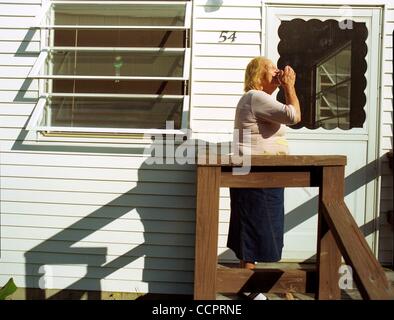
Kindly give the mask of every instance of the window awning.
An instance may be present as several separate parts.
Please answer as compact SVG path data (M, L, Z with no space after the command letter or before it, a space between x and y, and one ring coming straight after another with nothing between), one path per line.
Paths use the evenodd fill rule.
M47 79L90 79L94 80L98 79L107 80L161 80L165 81L178 80L185 80L189 79L190 54L190 49L186 48L153 48L93 47L49 47L42 50L34 65L28 75L28 78ZM95 57L108 68L98 69L89 67ZM140 68L139 75L136 71L135 65L140 61L137 60L142 60L144 69ZM62 56L56 63L56 55ZM169 67L163 70L164 64ZM123 61L117 61L119 57ZM82 60L81 64L76 60ZM125 75L125 69L129 71ZM117 63L121 64L117 67ZM160 64L160 68L156 67Z
M28 122L26 129L34 131L63 132L80 132L126 134L144 133L149 134L184 134L183 130L187 125L187 118L189 110L189 96L177 95L144 95L132 94L128 95L124 94L120 95L112 94L48 94L44 96L41 96ZM173 128L162 128L166 121L162 121L167 115L163 113L170 113L174 108L181 113L182 122L179 129ZM85 112L77 116L75 112L72 116L66 115L70 108L79 109ZM106 122L109 114L112 118L110 122L111 126L98 126L97 122ZM51 108L47 108L49 101L55 99L59 102L51 104ZM141 119L146 119L150 122L145 126L141 125ZM125 126L112 126L117 121ZM156 122L161 127L148 127ZM138 127L132 127L133 123L137 123ZM72 101L72 104L67 105L67 101ZM145 107L147 104L151 109ZM55 104L59 108L54 108ZM108 108L112 109L108 113ZM134 122L129 121L134 118ZM54 115L55 111L59 114Z

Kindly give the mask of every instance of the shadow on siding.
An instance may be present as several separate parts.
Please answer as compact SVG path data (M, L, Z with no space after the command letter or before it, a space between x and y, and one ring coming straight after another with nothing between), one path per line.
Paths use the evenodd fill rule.
M179 235L179 243L174 244L174 240L158 242L158 234L157 225L150 220L152 210L145 208L139 203L134 203L130 195L138 195L146 193L146 189L138 185L123 194L26 252L26 283L28 288L38 288L43 275L42 267L54 265L87 265L87 271L85 275L63 290L80 290L82 296L85 289L89 299L100 299L100 293L89 290L101 291L101 280L105 278L139 258L144 257L144 263L142 281L148 284L148 293L164 293L162 289L173 291L172 293L191 293L193 277L195 202L194 194L180 200L183 205L190 209L190 216L185 219L188 223L180 224L181 228L176 229L176 235ZM111 261L107 262L108 247L76 247L75 244L119 218L123 216L135 208L139 219L143 226L144 242L135 247ZM142 154L144 149L111 148L67 146L40 146L22 144L28 131L22 131L12 149L17 150L51 151L95 153L112 153L121 152L125 154ZM373 180L378 176L377 166L381 158L357 170L345 179L345 195L349 194ZM285 226L285 233L317 214L317 195L293 210L286 215ZM145 181L150 178L146 176L147 170L184 170L181 165L149 165L145 163L138 169L138 181ZM366 236L376 231L380 225L377 219L369 222L360 228ZM165 196L174 198L168 203L166 199L161 205L158 198L157 211L164 210L160 207L179 208L179 205L174 204L178 196ZM164 278L165 268L161 263L165 259L172 260L172 265L177 267L170 273L170 278ZM179 218L175 220L170 210L165 209L161 221L179 223ZM27 299L46 299L44 289L38 294L36 289L31 294L27 291ZM228 250L218 258L225 259L233 257L232 251ZM170 188L174 181L163 182L163 188ZM60 298L64 292L59 292L50 299ZM179 277L176 270L184 275ZM173 235L175 231L165 231ZM182 243L186 238L190 243ZM37 255L41 256L37 264ZM129 288L132 293L134 288ZM63 239L69 239L67 243Z
M45 281L51 281L42 275L53 265L87 265L86 274L66 288L49 298L56 299L64 296L66 290L79 290L81 297L86 293L82 290L89 288L86 292L89 299L100 299L101 280L138 259L144 257L144 262L142 278L134 278L136 282L142 281L148 284L148 292L157 293L163 293L163 289L170 291L191 293L193 278L195 201L194 194L180 197L176 195L150 195L144 200L143 196L147 194L147 188L139 184L133 188L34 247L25 254L26 264L26 287L35 289L26 291L26 299L45 299L45 290L37 290L40 286L45 288ZM142 223L144 242L138 245L129 245L134 247L111 261L107 262L108 247L104 246L100 247L78 247L77 243L125 215L135 208L137 216L134 218ZM113 148L58 146L38 146L22 144L28 131L23 131L18 138L12 149L17 150L52 151L95 153L115 153L118 148ZM185 172L186 168L178 164L149 165L144 162L138 170L138 181L152 181L152 170L159 172L172 170ZM145 149L141 148L123 149L124 154L142 154ZM170 181L159 180L167 190L173 185L180 184L171 178ZM178 208L188 213L184 221L179 221L179 215L173 215ZM154 216L160 215L160 220L152 221L152 211ZM158 227L161 223L166 224L165 230L161 231ZM193 180L186 183L194 184L194 174L192 174ZM135 288L130 287L130 292L135 292ZM126 269L132 274L134 270ZM189 165L189 173L193 170ZM156 203L148 203L153 199ZM90 199L85 199L88 204ZM40 203L46 200L40 199ZM45 227L45 221L41 224ZM73 299L77 298L74 293Z

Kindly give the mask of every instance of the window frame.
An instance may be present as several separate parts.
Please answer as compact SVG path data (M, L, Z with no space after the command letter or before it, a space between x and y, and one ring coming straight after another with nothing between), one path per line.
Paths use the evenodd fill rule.
M148 30L152 29L173 30L189 30L191 26L191 1L185 1L70 1L47 0L40 11L36 16L34 26L41 31L41 51L27 78L39 80L39 97L25 129L38 133L60 134L63 132L79 134L90 133L121 134L159 134L184 135L189 128L189 113L190 95L144 94L76 93L54 93L45 91L45 81L57 79L94 80L100 79L109 80L148 80L171 81L190 81L191 49L187 47L179 48L144 47L73 47L53 46L50 31L54 29L125 29ZM181 129L131 128L85 127L60 127L49 125L39 125L49 97L62 97L105 97L120 98L175 99L183 100L182 105ZM181 77L171 77L119 76L89 76L55 75L42 74L43 67L50 52L58 50L104 52L102 51L118 52L184 52L183 73ZM90 26L67 26L46 24L54 14L53 8L55 4L80 5L112 5L116 4L151 5L159 4L174 5L185 4L184 26L179 26Z
M349 104L349 111L343 111L340 113L331 117L318 117L320 113L320 108L317 104L318 95L324 97L323 93L333 90L346 83L351 83L352 75L351 71L349 77L334 84L329 87L319 91L317 89L317 85L318 79L317 75L319 66L321 66L325 63L339 54L344 50L350 47L350 51L352 48L351 41L347 41L347 42L338 47L334 51L330 52L322 59L314 64L313 69L313 75L312 79L314 79L313 89L315 112L315 123L320 123L326 120L335 119L339 117L344 114L348 114L350 120L350 115L351 109ZM351 93L349 93L349 100L351 97ZM319 128L322 125L318 125Z
M143 5L141 4L152 5L163 4L176 5L185 4L185 21L183 26L131 26L121 26L109 25L105 26L101 25L79 25L77 29L139 29L137 30L156 29L185 30L191 28L191 1L115 1L77 1L47 0L34 19L33 27L40 29L74 29L77 27L73 25L64 25L46 24L45 21L51 20L53 5L57 4L74 5L124 5Z

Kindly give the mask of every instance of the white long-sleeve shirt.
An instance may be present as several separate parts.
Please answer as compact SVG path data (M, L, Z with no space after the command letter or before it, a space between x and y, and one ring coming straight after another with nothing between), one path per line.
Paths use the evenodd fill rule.
M236 130L234 136L234 142L238 144L240 154L251 154L255 155L272 154L288 154L288 144L285 135L286 124L295 124L295 108L291 105L287 105L279 102L270 95L262 91L256 90L250 90L242 96L237 106L236 111L234 127Z

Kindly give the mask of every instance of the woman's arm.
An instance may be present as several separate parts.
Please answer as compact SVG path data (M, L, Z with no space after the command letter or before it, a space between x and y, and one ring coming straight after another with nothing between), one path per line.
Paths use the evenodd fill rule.
M291 125L296 123L296 110L294 106L284 104L276 100L270 95L266 92L257 90L253 90L251 93L251 109L253 113L256 118L261 120L274 122L282 124L286 124Z
M296 91L294 86L295 84L296 75L294 71L290 66L286 66L284 70L279 77L280 82L282 87L283 87L285 94L286 104L289 105L291 104L294 107L295 111L295 117L294 122L297 123L301 121L301 115L300 106L298 98L296 94Z

